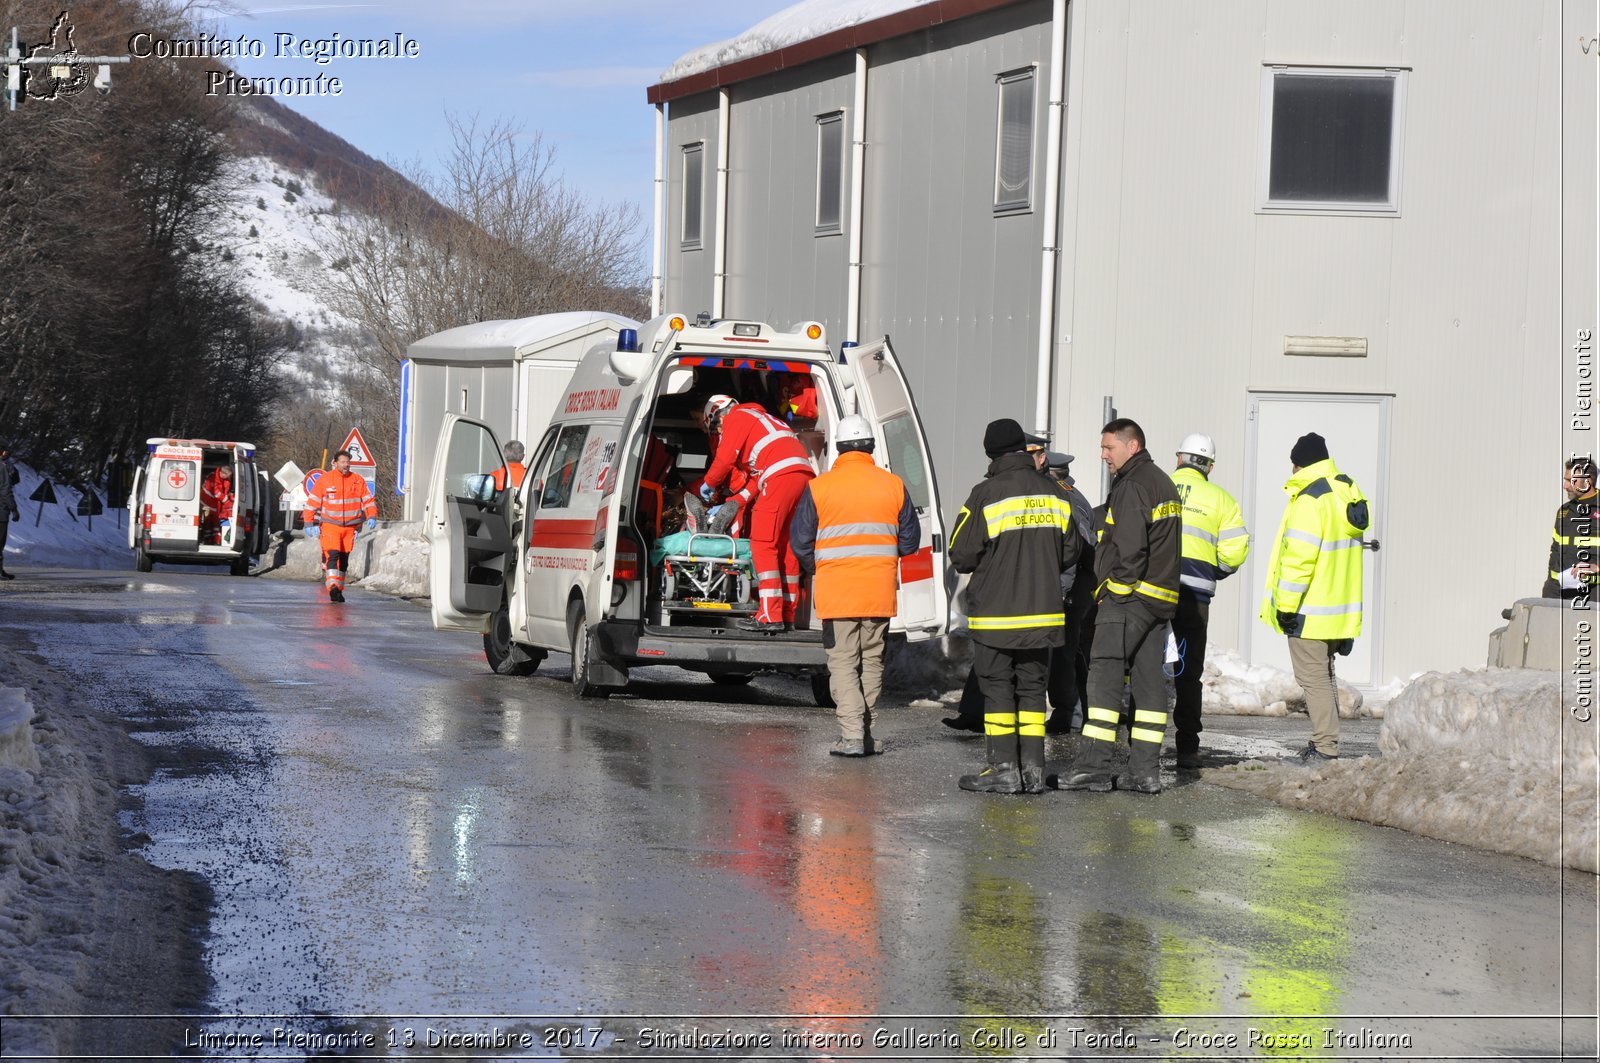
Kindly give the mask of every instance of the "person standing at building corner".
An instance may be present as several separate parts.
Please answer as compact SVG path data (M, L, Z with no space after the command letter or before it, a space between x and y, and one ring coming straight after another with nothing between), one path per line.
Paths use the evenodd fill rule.
M1172 482L1150 457L1140 425L1120 417L1102 429L1101 456L1113 474L1102 535L1096 552L1097 608L1082 739L1070 774L1060 782L1061 789L1105 792L1114 787L1146 794L1160 794L1159 756L1168 716L1164 668L1165 631L1178 606L1183 507ZM1117 779L1112 772L1112 753L1122 712L1125 671L1134 704L1127 775Z
M1202 682L1210 604L1219 581L1239 570L1248 555L1249 537L1238 502L1226 491L1208 480L1216 459L1215 443L1209 435L1192 433L1183 439L1176 454L1178 465L1171 477L1183 506L1183 531L1179 599L1172 626L1181 657L1175 684L1174 726L1178 769L1198 770L1203 696Z
M308 496L303 518L307 530L320 525L319 535L325 570L325 582L330 602L343 602L346 572L357 529L364 521L369 531L376 528L377 507L365 480L360 476L350 472L350 451L341 450L336 453L334 468L323 473L317 482L314 493Z
M984 451L991 460L984 480L974 487L958 514L948 547L948 557L958 572L971 574L966 594L975 668L984 699L987 768L959 779L959 786L968 791L1010 794L1044 792L1046 700L1051 649L1063 645L1065 618L1059 577L1076 562L1080 542L1072 527L1071 507L1026 451L1027 439L1017 421L1007 418L990 422L984 434Z
M1079 539L1080 551L1077 563L1063 574L1062 581L1066 619L1064 629L1066 645L1052 651L1048 688L1051 713L1046 723L1046 734L1068 734L1082 724L1074 719L1080 704L1087 706L1086 674L1087 658L1081 656L1082 628L1093 606L1095 533L1093 509L1070 475L1072 455L1053 451L1045 451L1042 469L1055 483L1072 508L1072 525Z
M508 478L511 488L520 488L526 476L526 468L524 464L525 452L524 444L520 440L512 439L505 443L502 448L504 464L492 473L496 494L506 489Z
M1596 529L1597 509L1596 467L1592 458L1576 457L1565 462L1563 485L1568 500L1558 508L1553 531L1547 577L1541 593L1544 598L1591 598L1600 580L1600 533Z
M1312 730L1311 742L1291 760L1308 766L1338 758L1338 716L1334 656L1348 655L1361 631L1363 610L1363 535L1372 522L1368 504L1357 484L1334 465L1322 436L1310 432L1298 439L1291 451L1292 474L1284 488L1290 497L1267 565L1266 593L1260 617L1268 626L1286 635L1295 679L1305 693Z
M7 447L0 445L0 579L10 580L15 579L14 575L6 571L4 564L4 550L8 535L10 521L20 521L21 517L15 498L14 488L20 481L20 476L11 458Z
M789 540L790 521L797 501L815 473L803 445L792 431L757 403L737 403L729 395L712 395L705 407L706 430L720 435L714 459L703 477L699 494L709 504L737 469L756 485L757 493L746 521L758 586L759 606L754 617L739 620L741 629L777 633L794 623L799 602L800 570Z
M894 474L874 464L875 439L866 419L852 414L841 419L835 436L838 456L829 471L809 481L794 508L789 538L802 571L813 571L812 598L814 614L823 620L830 686L842 735L829 752L841 756L865 756L883 751L871 730L882 683L884 645L890 618L896 613L899 558L915 553L920 545L920 524L905 484Z

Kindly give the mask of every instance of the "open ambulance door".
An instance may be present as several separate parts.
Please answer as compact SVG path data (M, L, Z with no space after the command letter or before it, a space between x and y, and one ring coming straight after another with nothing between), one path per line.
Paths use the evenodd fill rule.
M900 559L899 613L891 622L891 631L903 632L909 641L920 641L943 635L947 623L948 599L944 578L945 538L931 455L909 387L886 338L841 352L857 396L857 412L873 424L877 439L876 458L904 481L922 528L918 552Z
M247 552L252 556L260 556L268 552L272 537L271 520L274 509L273 502L272 482L268 473L251 462L246 470L254 475L256 486L256 497L257 505L254 517L254 527L252 539Z
M128 545L129 549L136 549L144 530L143 518L144 504L143 496L144 484L145 462L139 462L135 466L126 502L128 514L127 530Z
M507 566L514 563L509 516L510 492L496 492L492 473L504 464L500 444L488 425L447 412L435 455L422 526L430 547L430 586L433 627L486 633L493 614L500 608L505 594Z

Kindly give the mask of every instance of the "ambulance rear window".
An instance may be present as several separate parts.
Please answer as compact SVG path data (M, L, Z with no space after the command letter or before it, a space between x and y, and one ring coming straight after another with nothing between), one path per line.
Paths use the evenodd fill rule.
M161 500L176 501L191 501L197 496L198 478L195 462L181 459L163 459L157 472L158 496Z
M930 497L926 467L924 462L918 430L909 416L901 415L890 418L882 424L890 470L904 481L913 506L920 510L929 507Z

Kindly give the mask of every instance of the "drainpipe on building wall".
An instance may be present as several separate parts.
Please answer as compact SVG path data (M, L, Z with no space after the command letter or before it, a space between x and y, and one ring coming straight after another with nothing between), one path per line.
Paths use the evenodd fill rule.
M1052 11L1051 68L1050 92L1046 127L1047 147L1044 203L1036 390L1035 434L1049 435L1051 425L1051 385L1054 349L1055 308L1055 291L1058 279L1059 251L1058 243L1062 129L1064 114L1065 49L1067 0L1054 0Z
M858 48L855 53L855 75L853 113L852 170L850 200L850 232L848 256L848 283L845 340L860 342L863 234L862 224L864 185L866 96L868 67L866 51Z
M652 267L650 313L652 318L661 315L664 255L664 243L663 222L665 189L664 184L665 116L665 102L658 102L655 108L655 167L653 209Z
M730 93L726 87L719 90L718 137L716 183L716 225L712 305L711 316L715 320L724 318L725 276L727 256L727 216L730 112Z

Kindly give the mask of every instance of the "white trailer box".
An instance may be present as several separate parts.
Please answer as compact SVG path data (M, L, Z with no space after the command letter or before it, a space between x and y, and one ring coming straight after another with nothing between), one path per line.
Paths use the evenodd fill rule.
M404 497L404 520L420 520L431 475L435 446L446 412L484 421L503 439L519 439L531 448L543 434L554 408L578 363L596 344L614 348L619 329L640 327L637 321L605 312L578 311L464 325L420 339L409 347L403 368L397 488Z

